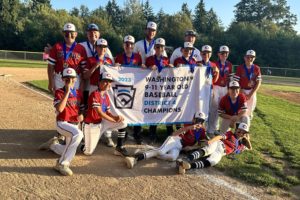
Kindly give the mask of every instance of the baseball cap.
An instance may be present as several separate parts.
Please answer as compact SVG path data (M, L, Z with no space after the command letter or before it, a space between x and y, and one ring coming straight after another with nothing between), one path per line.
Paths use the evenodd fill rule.
M99 28L96 24L92 23L88 25L87 30L87 31L96 30L94 31L99 31Z
M157 28L157 24L155 22L149 21L147 24L147 29L149 29L156 30Z
M229 52L229 47L225 45L224 45L220 47L219 52Z
M238 129L244 130L247 134L249 131L249 126L245 123L240 123L238 127Z
M203 123L206 119L206 115L202 112L196 112L194 116L195 122L198 123Z
M133 36L129 35L128 35L124 37L124 43L127 42L131 43L135 43L135 38Z
M74 24L70 23L66 23L63 28L63 32L64 31L76 32L76 28Z
M157 38L155 41L155 45L160 45L165 46L165 40L162 38Z
M251 56L256 57L256 52L253 50L249 50L246 52L246 56Z
M212 47L209 45L206 45L202 46L202 47L201 51L212 52Z
M193 30L188 30L185 32L185 36L196 36L196 32Z
M194 47L192 43L190 42L184 42L184 48L187 48L194 49Z
M96 42L96 46L108 46L108 44L106 40L102 38L98 39Z
M62 78L66 78L69 77L73 78L77 77L76 71L72 68L65 68L63 71Z
M229 88L240 88L240 86L238 82L234 80L230 82L229 83Z
M103 80L107 80L112 82L113 80L112 75L111 74L107 72L102 72L104 73L100 74L100 81Z

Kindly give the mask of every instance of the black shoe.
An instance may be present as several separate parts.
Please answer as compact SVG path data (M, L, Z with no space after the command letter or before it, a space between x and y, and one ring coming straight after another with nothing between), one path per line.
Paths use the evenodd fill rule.
M118 146L115 148L114 155L122 156L126 157L130 155L128 151L127 151L125 147L120 147Z

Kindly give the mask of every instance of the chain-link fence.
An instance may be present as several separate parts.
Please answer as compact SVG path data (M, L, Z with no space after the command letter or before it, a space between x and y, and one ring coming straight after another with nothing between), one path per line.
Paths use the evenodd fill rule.
M45 57L42 52L36 52L18 51L14 51L0 50L0 59L18 60L28 60L43 61Z

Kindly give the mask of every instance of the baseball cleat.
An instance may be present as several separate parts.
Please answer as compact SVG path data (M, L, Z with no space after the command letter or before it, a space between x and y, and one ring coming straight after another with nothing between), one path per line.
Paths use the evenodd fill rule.
M109 147L114 147L115 144L114 143L111 137L109 137L108 139L107 137L107 141L106 145Z
M39 150L50 150L51 145L54 144L58 144L59 142L57 137L54 137L52 138L46 142L42 144L39 146Z
M177 160L177 163L179 167L178 172L178 173L183 175L184 174L186 173L186 169L190 169L191 167L190 163L187 162L182 160Z
M55 164L54 169L62 174L62 175L67 176L72 176L73 174L72 170L68 167L70 166L60 164L57 160L56 166Z
M118 146L115 148L114 155L121 156L126 156L124 157L129 156L129 152L127 151L125 147L118 147Z
M133 157L125 157L125 161L127 165L128 168L131 169L132 169L137 162L135 158Z

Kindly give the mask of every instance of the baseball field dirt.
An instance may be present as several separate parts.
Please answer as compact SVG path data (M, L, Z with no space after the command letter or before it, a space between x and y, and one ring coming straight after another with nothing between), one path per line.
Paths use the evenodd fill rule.
M47 79L46 69L0 68L0 74L9 74L13 76L0 76L1 101L0 106L0 188L0 199L271 199L289 199L293 198L283 191L273 188L257 187L223 175L214 168L203 170L192 171L185 175L177 175L176 163L152 159L140 163L132 170L126 168L123 158L113 155L113 149L100 143L93 156L85 156L79 151L71 165L74 175L70 177L63 177L52 169L58 156L49 151L39 151L38 146L56 134L55 127L55 115L51 99L23 87L19 82L42 79ZM132 151L138 148L145 148L134 144L129 140L127 147Z

